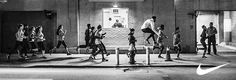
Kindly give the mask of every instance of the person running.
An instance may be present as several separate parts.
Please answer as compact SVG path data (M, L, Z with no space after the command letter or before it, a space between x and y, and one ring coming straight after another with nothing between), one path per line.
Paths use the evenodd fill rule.
M179 27L176 27L175 32L173 34L173 41L174 51L178 52L177 53L177 58L175 59L182 59L180 58L181 44L180 46L181 41L180 36L180 32Z
M26 54L28 53L30 48L29 37L29 26L26 24L24 24L24 30L23 28L24 34L25 37L27 37L23 39L23 50L22 50L24 54L25 58L26 58L30 57Z
M204 49L204 52L202 58L208 58L205 56L207 49L207 47L205 41L207 38L207 37L206 33L207 29L205 25L203 25L202 28L203 30L200 36L201 37L200 41Z
M215 55L219 55L217 54L216 43L216 36L215 36L217 33L217 29L213 26L213 22L210 22L210 26L207 28L208 42L208 54L210 54L211 50L211 44L213 47L213 51Z
M63 45L67 53L67 55L71 55L64 40L65 40L65 36L67 31L65 30L63 30L63 26L61 25L59 25L56 32L58 42L56 47L55 47L51 50L52 54L54 50L60 47L61 43Z
M86 47L90 46L89 45L90 37L91 28L91 24L87 24L87 28L85 32L85 37Z
M30 51L33 52L32 56L36 56L35 53L35 49L37 48L36 43L36 36L35 27L33 25L30 29L29 39L30 45Z
M135 46L135 42L137 42L136 38L133 36L134 34L135 29L131 28L130 31L129 35L128 33L129 37L128 39L129 41L129 47L130 45L129 50L128 56L130 59L129 63L131 64L135 64L136 60L135 62L135 55L137 51L136 47Z
M163 53L164 48L164 44L163 40L164 38L168 38L164 33L164 25L162 24L159 28L157 40L157 43L156 43L160 51L159 52L158 58L164 58L160 55ZM157 48L155 47L155 45L153 49Z
M97 51L93 54L90 54L92 55L88 58L90 59L94 59L94 58L97 54L101 52L102 54L102 61L107 61L109 60L105 59L104 54L105 54L103 45L102 44L102 39L106 36L103 36L107 33L102 33L102 26L100 25L98 25L97 30L95 33L95 39L96 37L95 43L97 47Z
M141 27L142 32L147 33L151 33L147 38L146 40L145 38L145 43L146 41L149 45L150 44L149 40L152 36L154 43L154 44L157 43L155 39L155 36L153 35L157 34L158 36L158 31L155 30L155 28L156 16L152 16L152 18L151 19L147 19L143 24Z
M24 26L23 24L19 24L18 26L18 30L16 34L15 33L16 38L16 42L15 45L14 50L11 51L15 51L16 50L18 55L20 59L24 58L23 54L22 54L21 50L23 47L23 39L27 37L24 36L24 30L23 32ZM9 60L11 55L12 54L9 54L8 59Z
M95 43L96 37L95 39L95 34L96 30L95 32L95 27L91 27L90 38L90 40L89 45L90 43L89 47L90 45L90 49L92 49L91 55L92 54L93 54L97 51L97 47ZM88 51L87 50L87 52L88 52ZM94 56L94 58L95 58L95 57Z
M39 52L40 50L42 54L42 58L46 59L45 54L45 47L44 43L46 39L45 38L43 33L42 32L43 29L42 26L39 26L36 30L36 39L39 50Z

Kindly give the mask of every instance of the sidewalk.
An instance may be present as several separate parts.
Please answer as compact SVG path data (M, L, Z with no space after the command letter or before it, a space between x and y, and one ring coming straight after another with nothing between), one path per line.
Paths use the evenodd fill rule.
M146 55L144 54L137 54L135 58L136 62L136 64L132 65L128 64L129 59L128 59L126 54L120 54L120 65L117 65L116 62L116 55L114 54L109 55L111 56L105 57L110 61L105 62L101 62L101 54L98 54L95 60L90 60L88 59L89 55L87 54L75 54L68 56L65 54L51 54L53 55L46 54L47 58L47 59L38 58L41 56L39 54L38 57L30 57L30 59L26 61L22 60L18 60L17 56L15 55L14 55L12 60L9 62L2 60L0 63L0 67L20 67L24 68L29 67L27 68L36 67L51 68L49 67L62 68L88 68L90 67L95 68L106 68L125 67L197 67L201 62L203 67L209 67L218 65L224 63L228 62L235 63L231 65L236 67L236 54L233 54L227 55L223 53L219 54L225 56L212 56L208 55L208 58L204 59L201 58L201 54L196 55L196 54L181 54L182 60L174 60L174 59L176 56L176 54L171 54L173 61L165 61L165 54L161 55L164 57L163 59L157 58L158 54L151 54L150 57L151 63L150 65L146 65ZM229 56L229 60L228 58Z

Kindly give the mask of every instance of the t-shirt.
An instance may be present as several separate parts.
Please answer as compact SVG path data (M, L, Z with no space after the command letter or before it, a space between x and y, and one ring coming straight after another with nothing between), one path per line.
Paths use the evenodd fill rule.
M141 27L141 29L149 28L153 29L151 28L154 28L154 23L153 19L147 19L143 24Z
M158 43L162 43L164 38L166 38L166 37L161 29L160 31L159 29L158 34L157 41Z
M180 35L179 33L174 33L173 38L173 45L177 45L178 44L181 42Z
M65 38L65 32L63 30L59 30L59 35L57 37L59 41L63 41Z
M37 34L37 41L40 42L45 40L44 36L45 35L41 32Z
M25 39L24 32L22 31L18 31L16 34L16 40L19 41L23 41L24 37Z
M209 37L214 36L215 36L216 33L217 35L217 31L215 27L208 27L207 29L207 33Z

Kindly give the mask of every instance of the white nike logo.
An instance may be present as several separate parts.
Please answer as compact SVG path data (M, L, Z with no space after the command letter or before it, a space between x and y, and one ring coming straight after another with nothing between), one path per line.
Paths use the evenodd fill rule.
M203 75L213 71L220 68L229 64L230 63L225 63L227 64L223 64L219 66L207 69L203 70L202 70L200 66L202 65L200 63L197 69L196 72L198 75Z

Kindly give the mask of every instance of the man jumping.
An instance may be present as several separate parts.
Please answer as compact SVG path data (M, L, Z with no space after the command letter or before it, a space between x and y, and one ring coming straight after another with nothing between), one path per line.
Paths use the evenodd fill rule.
M150 38L152 37L155 44L156 43L157 43L154 36L155 34L159 34L158 33L155 29L155 23L154 23L156 20L156 16L152 16L152 18L151 19L147 19L143 24L141 27L141 30L145 33L151 33L147 38L145 41L146 42L149 44L150 44L149 39Z

